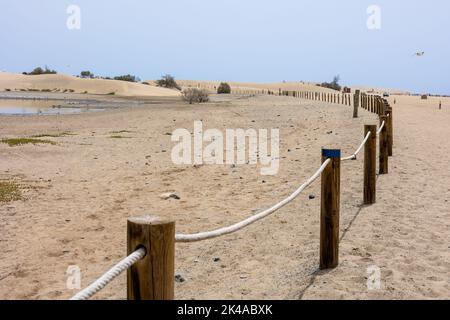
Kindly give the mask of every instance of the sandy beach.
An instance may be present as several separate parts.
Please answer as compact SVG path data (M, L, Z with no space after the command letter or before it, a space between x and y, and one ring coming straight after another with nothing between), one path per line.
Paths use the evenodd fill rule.
M363 139L363 124L378 124L377 116L361 109L358 119L352 119L352 107L293 98L262 95L212 96L209 103L189 106L176 95L152 91L154 87L142 85L150 92L145 103L133 96L138 88L132 89L129 97L96 96L105 104L116 104L119 108L108 108L101 112L65 115L12 117L0 115L0 139L39 136L54 143L11 147L0 143L0 179L18 182L23 193L21 200L0 204L0 299L68 299L78 291L66 289L67 266L77 265L81 268L83 288L126 255L126 221L128 217L148 214L175 219L177 232L194 232L213 229L240 221L286 197L308 178L320 166L321 147L340 148L345 155L353 153ZM184 282L176 283L175 296L180 299L450 299L450 240L450 159L446 156L450 151L450 98L431 98L423 100L416 96L391 96L389 100L394 110L394 155L390 160L390 173L377 177L377 204L362 207L363 158L342 164L341 185L340 266L332 271L318 271L319 248L320 182L316 182L293 202L269 217L237 233L208 241L176 245L176 273L182 275ZM280 132L280 169L276 176L261 176L258 165L173 165L170 155L173 144L170 134L179 127L192 131L195 120L202 120L204 128L278 128ZM123 274L97 295L94 299L126 299L126 275ZM381 290L367 290L367 269L372 265L381 269ZM176 192L181 199L161 199L161 193ZM69 94L67 98L77 100L80 96ZM438 110L438 101L442 99L442 110ZM69 85L81 92L85 88ZM158 93L166 97L158 100Z

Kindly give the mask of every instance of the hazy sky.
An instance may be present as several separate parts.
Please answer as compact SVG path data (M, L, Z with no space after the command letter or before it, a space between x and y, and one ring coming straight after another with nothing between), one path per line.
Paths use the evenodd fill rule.
M339 74L343 84L363 84L413 90L417 92L450 93L450 0L421 1L413 0L342 0L279 0L275 1L255 0L126 0L68 0L0 0L0 70L16 72L29 71L36 66L48 65L61 73L78 74L82 70L91 70L96 74L108 76L130 73L145 79L155 79L168 72L181 79L226 80L264 82L309 80L314 81L331 80L334 75ZM65 10L73 3L81 8L81 29L69 30L65 24L70 15ZM367 9L371 4L381 7L381 30L369 30ZM412 56L418 51L426 51L423 57Z

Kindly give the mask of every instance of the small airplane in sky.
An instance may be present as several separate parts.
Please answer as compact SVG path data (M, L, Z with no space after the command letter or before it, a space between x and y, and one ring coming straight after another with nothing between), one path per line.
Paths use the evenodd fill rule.
M425 55L425 53L423 50L422 52L418 52L414 53L414 56L421 57Z

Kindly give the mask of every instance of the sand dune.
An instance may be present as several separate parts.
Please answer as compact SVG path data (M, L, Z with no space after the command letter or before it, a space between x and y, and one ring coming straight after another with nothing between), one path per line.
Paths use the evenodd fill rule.
M376 94L382 94L386 92L392 95L410 95L411 93L410 91L398 89L388 88L372 87L368 86L356 85L357 86L352 86L352 89L358 89L364 92Z
M73 90L76 93L103 94L113 94L123 96L175 96L180 95L178 91L137 83L133 83L124 81L97 79L84 79L71 76L58 74L54 75L38 75L32 76L12 73L0 72L0 91L4 91L9 90L13 91L50 90L53 92L61 92Z
M317 86L317 83L307 82L294 82L272 83L262 83L230 82L226 82L231 86L232 90L251 90L255 91L262 90L269 90L273 91L278 92L279 89L284 90L289 90L321 92L331 92L335 93L336 91L321 87ZM220 85L221 81L208 81L186 80L177 80L177 83L184 88L189 87L201 88L208 89L214 91ZM154 83L154 81L150 80L149 83Z
M0 91L38 91L67 92L97 94L114 94L120 96L153 96L157 97L176 96L180 95L179 91L156 87L155 80L147 80L148 85L123 81L99 79L85 79L72 76L59 74L53 75L37 75L33 76L4 72L0 72ZM320 92L328 92L335 93L336 91L321 87L312 82L286 82L274 83L228 82L233 90L246 90L251 91L270 90L276 92L280 89L283 90L288 90ZM222 81L215 81L177 80L178 84L184 88L193 87L207 89L213 93ZM352 89L360 89L363 91L380 93L385 92L389 92L392 94L407 94L407 92L399 90L390 90L379 88L373 88L357 86Z
M280 88L281 90L296 91L326 92L336 93L336 91L318 86L317 83L300 81L298 82L263 83L228 82L233 89L242 90L271 90L277 92ZM411 93L405 90L384 88L356 85L354 86L350 86L353 91L358 89L364 92L380 94L387 92L391 94L402 95L408 95ZM214 91L219 85L221 81L208 81L186 80L178 80L177 82L183 87L194 87L205 88ZM150 84L153 81L149 81Z

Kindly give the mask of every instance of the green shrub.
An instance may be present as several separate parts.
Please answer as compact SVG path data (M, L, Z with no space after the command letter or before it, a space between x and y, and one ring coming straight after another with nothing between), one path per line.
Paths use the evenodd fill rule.
M123 75L114 77L114 80L124 81L131 82L137 82L138 80L138 78L137 77L133 75L127 74L128 75Z
M227 83L221 83L218 88L217 91L218 94L230 94L231 92L231 88L229 84Z
M89 71L81 71L80 75L81 75L82 78L93 78L94 76L94 74Z
M45 68L45 69L38 67L34 69L30 72L28 73L24 72L23 74L28 75L35 75L52 74L57 74L57 71L49 69L46 65Z
M168 74L163 76L162 77L162 78L156 81L157 86L167 88L181 90L181 88L176 82L174 77Z
M328 82L324 82L320 85L323 87L339 91L341 90L341 87L338 82L340 81L340 77L339 76L335 76L333 79L333 81L329 83Z

